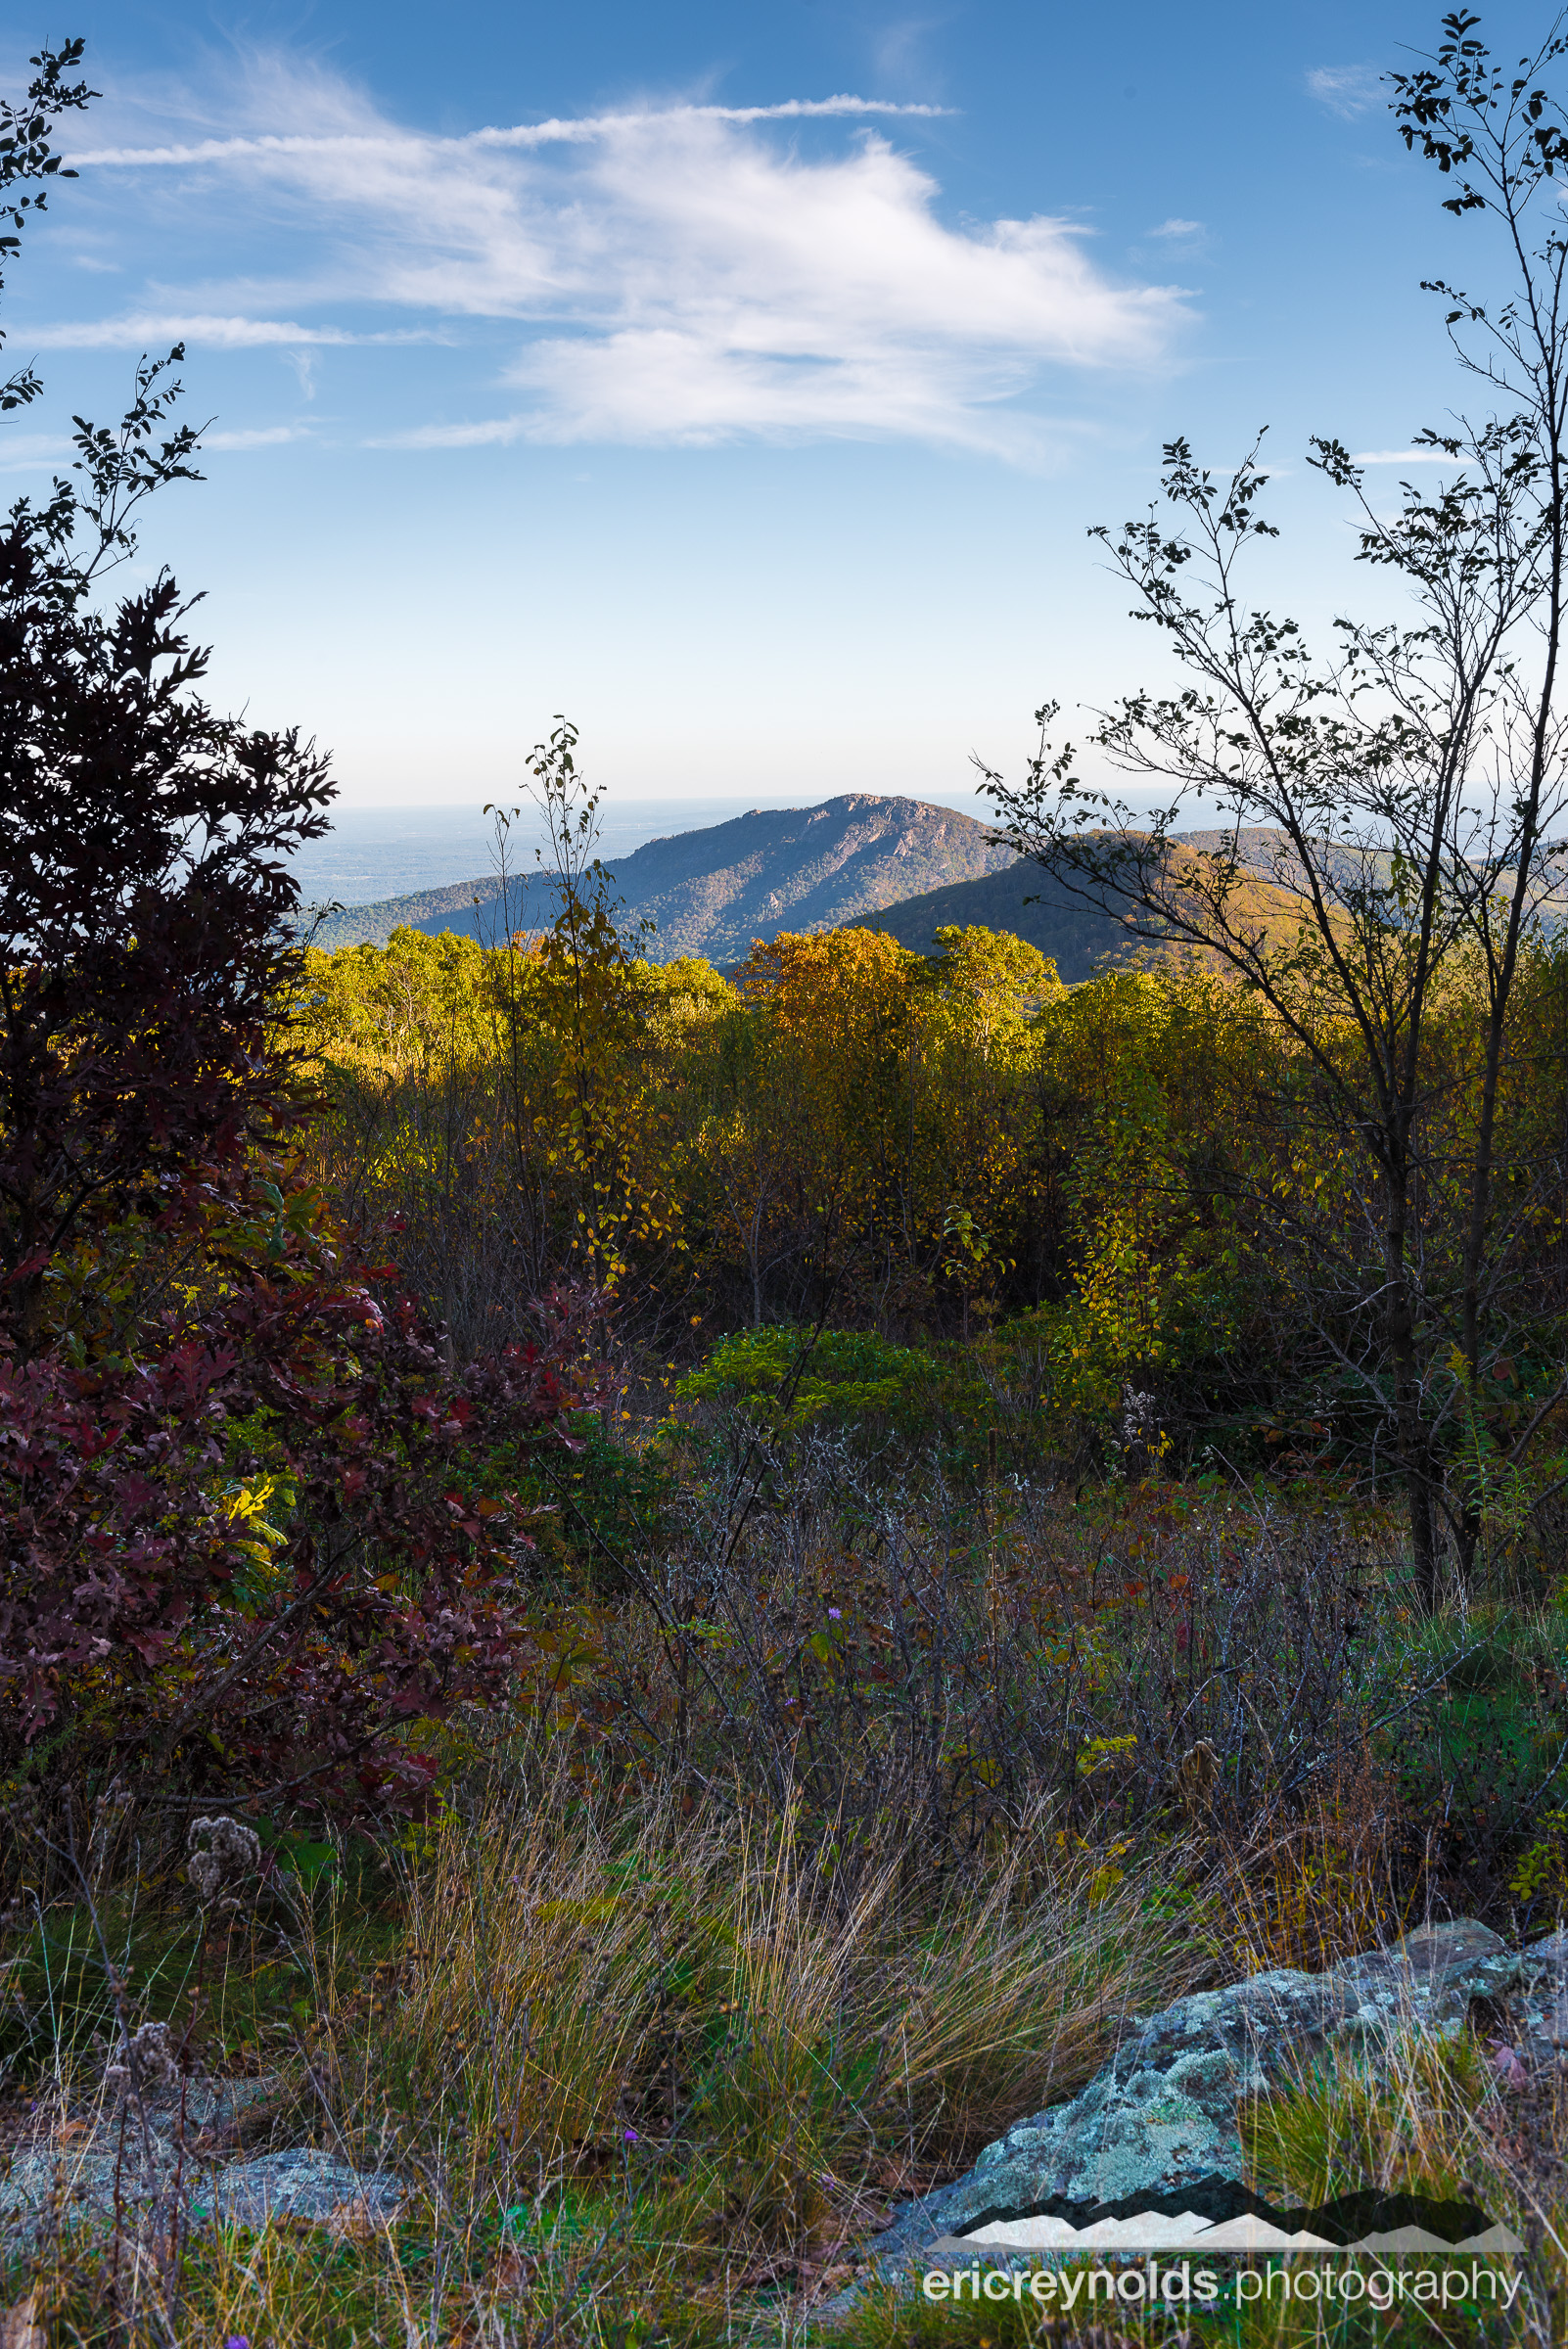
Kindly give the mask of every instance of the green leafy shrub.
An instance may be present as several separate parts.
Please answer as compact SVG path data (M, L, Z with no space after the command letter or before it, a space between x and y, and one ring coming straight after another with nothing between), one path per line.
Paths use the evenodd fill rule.
M776 1433L796 1432L814 1424L851 1428L868 1425L890 1431L908 1443L941 1439L957 1455L976 1451L976 1435L990 1416L990 1392L967 1364L949 1363L934 1353L894 1343L872 1332L832 1329L815 1333L794 1324L781 1324L726 1336L712 1351L702 1367L677 1381L675 1393L683 1399L730 1403L759 1425Z
M1518 1905L1521 1924L1537 1931L1554 1921L1562 1888L1540 1849L1557 1838L1551 1816L1568 1802L1568 1618L1499 1605L1474 1609L1463 1623L1441 1617L1389 1643L1365 1678L1362 1693L1384 1725L1372 1742L1395 1770L1402 1810L1436 1839L1456 1901L1472 1911ZM1533 1851L1540 1863L1533 1870L1522 1865Z

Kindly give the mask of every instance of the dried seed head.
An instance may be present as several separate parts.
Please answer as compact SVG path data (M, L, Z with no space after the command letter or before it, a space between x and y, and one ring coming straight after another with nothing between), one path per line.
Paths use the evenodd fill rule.
M118 2061L106 2067L105 2084L122 2095L133 2089L144 2093L177 2085L179 2076L178 2044L167 2022L151 2022L143 2024L130 2039Z
M216 1901L220 1907L234 1911L244 1904L236 1888L257 1872L260 1862L260 1845L257 1833L230 1817L197 1818L189 1828L187 1873L205 1907Z
M1189 1812L1196 1813L1210 1801L1222 1773L1221 1758L1211 1741L1201 1738L1181 1756L1176 1766L1176 1774L1178 1790Z
M123 1778L115 1775L94 1801L91 1811L92 1820L88 1850L89 1869L95 1880L104 1872L126 1816L134 1804L133 1794Z

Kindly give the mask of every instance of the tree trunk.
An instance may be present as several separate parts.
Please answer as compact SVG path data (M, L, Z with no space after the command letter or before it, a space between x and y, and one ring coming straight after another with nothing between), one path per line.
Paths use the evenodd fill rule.
M1425 1461L1410 1461L1406 1467L1411 1545L1417 1602L1421 1612L1429 1617L1436 1613L1438 1577L1438 1547L1436 1514L1430 1473Z
M1413 1314L1405 1257L1406 1221L1404 1200L1400 1197L1392 1209L1385 1237L1386 1267L1390 1293L1389 1333L1394 1369L1396 1421L1402 1467L1407 1486L1412 1559L1417 1605L1428 1616L1435 1612L1437 1600L1438 1543L1430 1445L1420 1411L1420 1383Z

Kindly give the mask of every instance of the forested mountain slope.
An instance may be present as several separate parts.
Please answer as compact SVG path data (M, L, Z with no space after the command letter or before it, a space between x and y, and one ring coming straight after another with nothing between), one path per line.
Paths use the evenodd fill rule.
M1115 913L1087 906L1030 860L1013 858L1004 868L920 894L861 919L864 927L886 932L907 948L927 955L937 952L936 932L943 927L977 927L1018 935L1055 962L1061 980L1074 985L1091 976L1096 969L1128 959L1137 948Z
M936 951L936 932L943 927L978 927L1016 934L1055 962L1061 980L1076 985L1101 970L1139 956L1163 958L1162 947L1133 938L1114 905L1098 908L1028 858L1016 858L1001 869L924 893L862 918L863 926L886 932L906 947L928 955ZM1271 934L1294 933L1299 914L1288 890L1261 878L1243 883L1236 908ZM1274 837L1256 830L1241 839L1242 862L1253 873L1268 870ZM1182 852L1200 857L1219 849L1224 836L1215 832L1178 836ZM1174 943L1170 952L1184 957L1192 951ZM1199 961L1218 968L1215 955L1198 955Z
M992 873L1014 862L1010 851L991 845L986 825L959 811L900 798L852 793L806 809L757 810L725 823L646 843L612 866L630 922L647 918L657 926L646 952L659 961L698 954L719 963L742 959L756 939L769 939L782 929L804 933L857 922L900 900ZM511 884L504 909L495 876L325 915L313 942L328 950L364 942L384 943L399 925L494 939L504 929L541 928L554 916L550 886L535 873Z

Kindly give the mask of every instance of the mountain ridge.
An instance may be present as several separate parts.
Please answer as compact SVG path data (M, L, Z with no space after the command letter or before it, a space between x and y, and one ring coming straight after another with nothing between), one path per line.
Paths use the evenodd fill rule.
M1089 905L1029 858L1013 858L999 870L899 900L862 920L862 927L884 932L908 949L928 956L936 952L938 929L977 927L1015 934L1054 961L1061 980L1078 985L1108 965L1130 960L1140 948L1117 913Z
M992 844L988 825L958 810L900 797L851 793L800 809L756 809L721 824L651 840L609 865L630 920L649 919L657 926L646 952L657 962L697 954L718 962L742 959L755 942L786 929L816 930L848 925L901 899L989 873L1013 862L1012 851ZM550 917L552 880L536 872L512 880L504 908L496 875L319 915L312 943L328 951L362 943L384 944L396 926L492 939L510 930L543 927Z
M1161 952L1133 936L1124 915L1111 905L1095 905L995 838L987 823L960 811L900 796L850 793L800 809L757 808L718 824L657 837L606 865L624 905L623 925L653 924L641 950L658 963L692 955L731 969L782 930L808 932L856 925L884 932L914 952L934 954L940 928L976 926L1017 934L1055 961L1061 979L1075 985L1103 969ZM433 935L448 931L492 943L510 932L542 930L554 916L554 879L538 871L508 878L505 904L496 874L319 914L310 943L330 952L365 943L380 945L401 925ZM1294 928L1296 914L1284 893L1260 877L1277 858L1279 836L1252 827L1239 842L1259 915L1268 927ZM1175 836L1199 855L1223 843L1221 833Z

